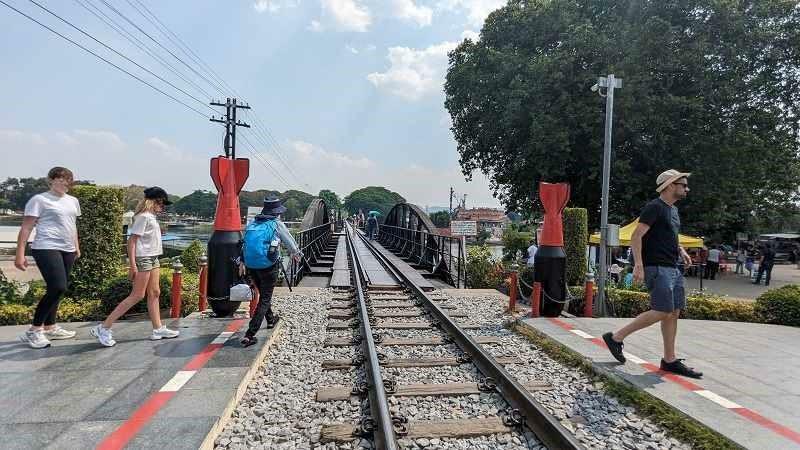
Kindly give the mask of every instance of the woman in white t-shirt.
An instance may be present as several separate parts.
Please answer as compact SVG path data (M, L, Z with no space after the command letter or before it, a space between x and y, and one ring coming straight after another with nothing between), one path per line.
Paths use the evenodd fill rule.
M67 283L70 271L75 261L80 255L76 219L81 213L78 199L66 193L74 181L71 170L61 167L54 167L48 172L47 179L50 190L33 196L26 204L22 225L18 236L15 263L16 268L25 271L28 265L24 252L28 239L35 227L36 233L31 249L31 253L46 284L46 292L37 305L30 329L19 336L20 340L27 343L33 348L45 348L51 345L50 340L73 338L76 333L62 328L56 325L57 310L60 300L67 288Z
M111 328L114 322L123 315L146 295L148 312L153 328L150 340L156 340L174 338L180 335L178 331L168 329L161 323L159 303L160 293L160 271L159 257L162 253L161 232L156 216L166 206L171 204L165 191L159 187L151 187L144 190L144 198L137 206L127 245L129 261L129 276L133 282L132 291L129 296L122 300L103 322L91 328L90 332L103 346L110 347L116 345Z

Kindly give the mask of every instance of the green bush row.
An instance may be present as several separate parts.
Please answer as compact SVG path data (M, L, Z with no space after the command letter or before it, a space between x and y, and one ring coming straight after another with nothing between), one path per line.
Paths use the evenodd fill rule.
M800 285L788 285L780 288L770 290L762 294L753 302L728 300L723 297L696 292L687 296L687 309L682 313L682 318L701 320L732 321L755 323L765 323L800 327ZM634 317L649 309L650 300L648 292L643 292L611 288L608 291L608 298L616 317ZM578 315L582 314L584 302L584 288L578 285L568 288L573 299L569 305L569 312Z
M58 309L57 318L58 322L74 322L103 320L104 314L100 300L85 300L79 301L69 298L64 298L61 302ZM26 325L32 322L35 306L36 305L12 304L0 305L0 325Z

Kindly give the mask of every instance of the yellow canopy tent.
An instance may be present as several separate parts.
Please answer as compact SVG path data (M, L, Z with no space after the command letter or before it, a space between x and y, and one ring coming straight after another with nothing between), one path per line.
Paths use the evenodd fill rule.
M630 240L635 229L639 222L637 217L637 219L619 229L619 234L620 246L630 246ZM679 234L679 245L685 248L699 248L703 247L703 240L700 238ZM598 245L600 242L600 233L595 233L590 236L589 243Z

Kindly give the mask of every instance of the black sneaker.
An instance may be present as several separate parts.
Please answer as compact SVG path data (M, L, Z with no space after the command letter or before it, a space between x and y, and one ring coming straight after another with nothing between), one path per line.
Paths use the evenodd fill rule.
M667 363L662 358L660 366L661 370L692 378L700 379L703 375L702 372L695 371L693 368L688 367L682 363L683 359L677 359L671 363Z
M611 353L619 362L624 364L626 361L623 351L624 344L622 342L618 342L613 339L613 332L607 332L602 336L605 343Z
M254 336L245 335L240 341L240 344L244 347L248 347L253 345L257 343L257 338Z

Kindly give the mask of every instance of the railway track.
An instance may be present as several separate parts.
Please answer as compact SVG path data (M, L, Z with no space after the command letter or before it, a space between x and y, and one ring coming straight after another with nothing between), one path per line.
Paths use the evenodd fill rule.
M453 304L424 291L405 273L362 235L348 225L345 235L351 272L353 289L346 296L335 299L329 306L328 331L337 335L327 337L325 345L357 348L352 358L324 360L322 364L324 370L340 370L358 367L356 381L350 386L325 386L318 389L316 400L322 402L366 397L368 401L362 403L361 420L356 423L336 423L322 426L320 442L348 442L361 438L370 438L376 449L399 449L404 439L422 439L467 438L506 433L527 427L548 449L573 449L582 448L577 438L532 397L531 391L551 389L547 382L533 381L519 383L503 366L507 364L523 363L516 357L495 357L482 345L501 343L496 337L471 335L466 330L479 327L459 321L465 315ZM469 401L479 399L481 394L499 394L506 406L499 414L457 419L423 420L410 416L426 416L410 408L403 413L403 400L418 397L433 399L446 396L462 396ZM472 364L481 375L478 379L441 383L398 383L394 375L403 370L431 370ZM367 247L372 256L397 282L401 289L371 284L370 271L366 270L363 253L356 251L356 243ZM384 351L396 348L413 357L391 359ZM425 350L448 345L455 355L443 351ZM349 337L340 333L348 330L356 330ZM463 404L465 410L475 409ZM403 335L410 332L415 333L409 337Z

